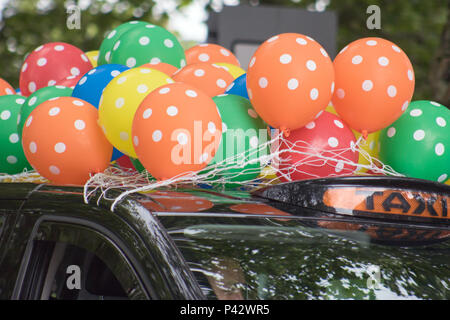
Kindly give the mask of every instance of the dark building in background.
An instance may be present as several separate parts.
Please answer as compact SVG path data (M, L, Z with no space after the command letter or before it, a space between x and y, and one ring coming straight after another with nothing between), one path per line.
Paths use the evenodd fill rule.
M274 35L282 33L292 32L304 34L313 38L321 44L334 60L337 48L337 32L338 22L337 15L334 11L314 12L302 9L298 9L272 6L259 6L255 7L243 5L241 6L225 6L220 13L211 12L208 21L208 43L216 43L232 50L239 60L243 68L246 68L254 52L261 43Z

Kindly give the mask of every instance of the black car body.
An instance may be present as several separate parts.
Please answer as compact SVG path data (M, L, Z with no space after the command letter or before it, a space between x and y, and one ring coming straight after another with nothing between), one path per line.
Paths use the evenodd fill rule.
M450 226L448 216L449 187L420 180L388 178L334 178L276 185L255 192L237 191L216 191L198 187L158 190L128 196L111 211L111 198L117 197L117 191L110 192L106 198L98 194L84 203L82 188L23 183L0 183L0 299L347 299L450 299Z

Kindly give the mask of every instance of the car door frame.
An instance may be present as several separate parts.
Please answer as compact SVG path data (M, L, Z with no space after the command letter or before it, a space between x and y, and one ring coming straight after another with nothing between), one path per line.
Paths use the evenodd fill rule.
M20 299L23 288L24 282L31 259L32 254L34 247L34 240L47 240L39 232L40 228L47 223L56 223L65 224L74 228L78 228L83 227L95 232L105 240L109 242L117 251L127 263L134 279L138 282L143 294L145 295L146 299L157 299L158 297L157 293L152 289L152 285L148 281L148 279L143 279L142 275L144 274L139 262L135 258L129 251L121 239L115 235L106 228L94 222L87 220L72 217L43 215L37 220L30 235L28 243L20 266L18 275L11 299L16 300ZM71 244L78 245L75 243L69 243Z

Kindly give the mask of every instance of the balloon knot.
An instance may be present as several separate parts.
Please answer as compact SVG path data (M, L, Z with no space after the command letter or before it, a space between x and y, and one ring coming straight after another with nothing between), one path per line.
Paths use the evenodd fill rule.
M362 130L362 132L361 133L364 139L367 140L368 136L368 131L366 130Z
M279 128L281 129L280 130L286 138L289 137L290 133L290 129L287 128L283 126Z

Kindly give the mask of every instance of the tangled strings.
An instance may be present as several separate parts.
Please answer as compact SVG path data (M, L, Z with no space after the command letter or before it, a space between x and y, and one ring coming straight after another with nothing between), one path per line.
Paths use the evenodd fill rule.
M292 172L300 172L307 175L311 178L319 178L319 176L300 170L303 165L315 166L319 167L327 165L334 166L336 170L330 176L346 176L356 174L364 174L361 169L366 169L376 173L394 176L403 176L372 156L362 148L366 142L361 136L358 141L347 148L328 150L314 150L311 145L304 141L289 142L284 138L282 133L277 133L272 139L246 152L229 157L213 165L209 165L203 170L199 172L187 172L163 181L157 181L146 172L140 173L122 168L112 167L91 177L84 187L84 198L87 203L91 196L100 190L102 197L107 198L106 193L112 189L118 189L123 192L113 200L111 211L123 199L132 193L147 192L161 187L196 186L209 185L216 189L223 189L230 185L236 188L251 190L281 182L280 176L284 177L285 181L292 181L291 176ZM351 150L356 152L367 160L367 164L360 164L350 161L342 155ZM290 158L297 153L303 155L302 159L288 166L281 166L285 162L289 162ZM240 179L242 175L247 176L254 176L259 174L256 178L245 180ZM249 166L247 165L260 162L259 166Z
M44 178L35 171L30 171L24 170L24 172L17 174L12 175L0 173L0 182L13 182L32 183L45 183L49 182L48 180Z
M334 172L328 176L345 176L359 174L366 174L360 169L366 169L376 173L393 176L403 176L369 154L363 148L367 142L361 137L347 148L328 150L318 150L305 141L297 141L293 143L284 138L282 133L277 132L270 140L249 151L232 156L208 166L200 172L187 172L163 181L156 181L147 171L141 172L116 166L111 166L103 172L91 176L84 186L84 200L87 204L90 199L100 191L100 195L97 199L97 204L102 198L112 201L112 211L121 200L133 193L148 192L157 188L166 187L176 188L180 186L200 186L207 185L216 189L221 189L231 186L245 190L251 190L281 182L280 177L284 177L284 181L292 181L291 176L294 172L301 173L311 178L319 178L319 176L301 169L306 165L312 167L331 166L335 168ZM49 182L34 171L29 171L14 175L0 174L0 182L21 182L44 183ZM368 164L358 164L347 159L343 155L350 150L356 152L366 160ZM120 190L119 196L112 198L108 198L109 190ZM301 160L291 163L295 154L302 154ZM242 179L242 175L253 177L258 176L252 179ZM290 165L282 165L289 161ZM261 165L247 166L257 163Z

